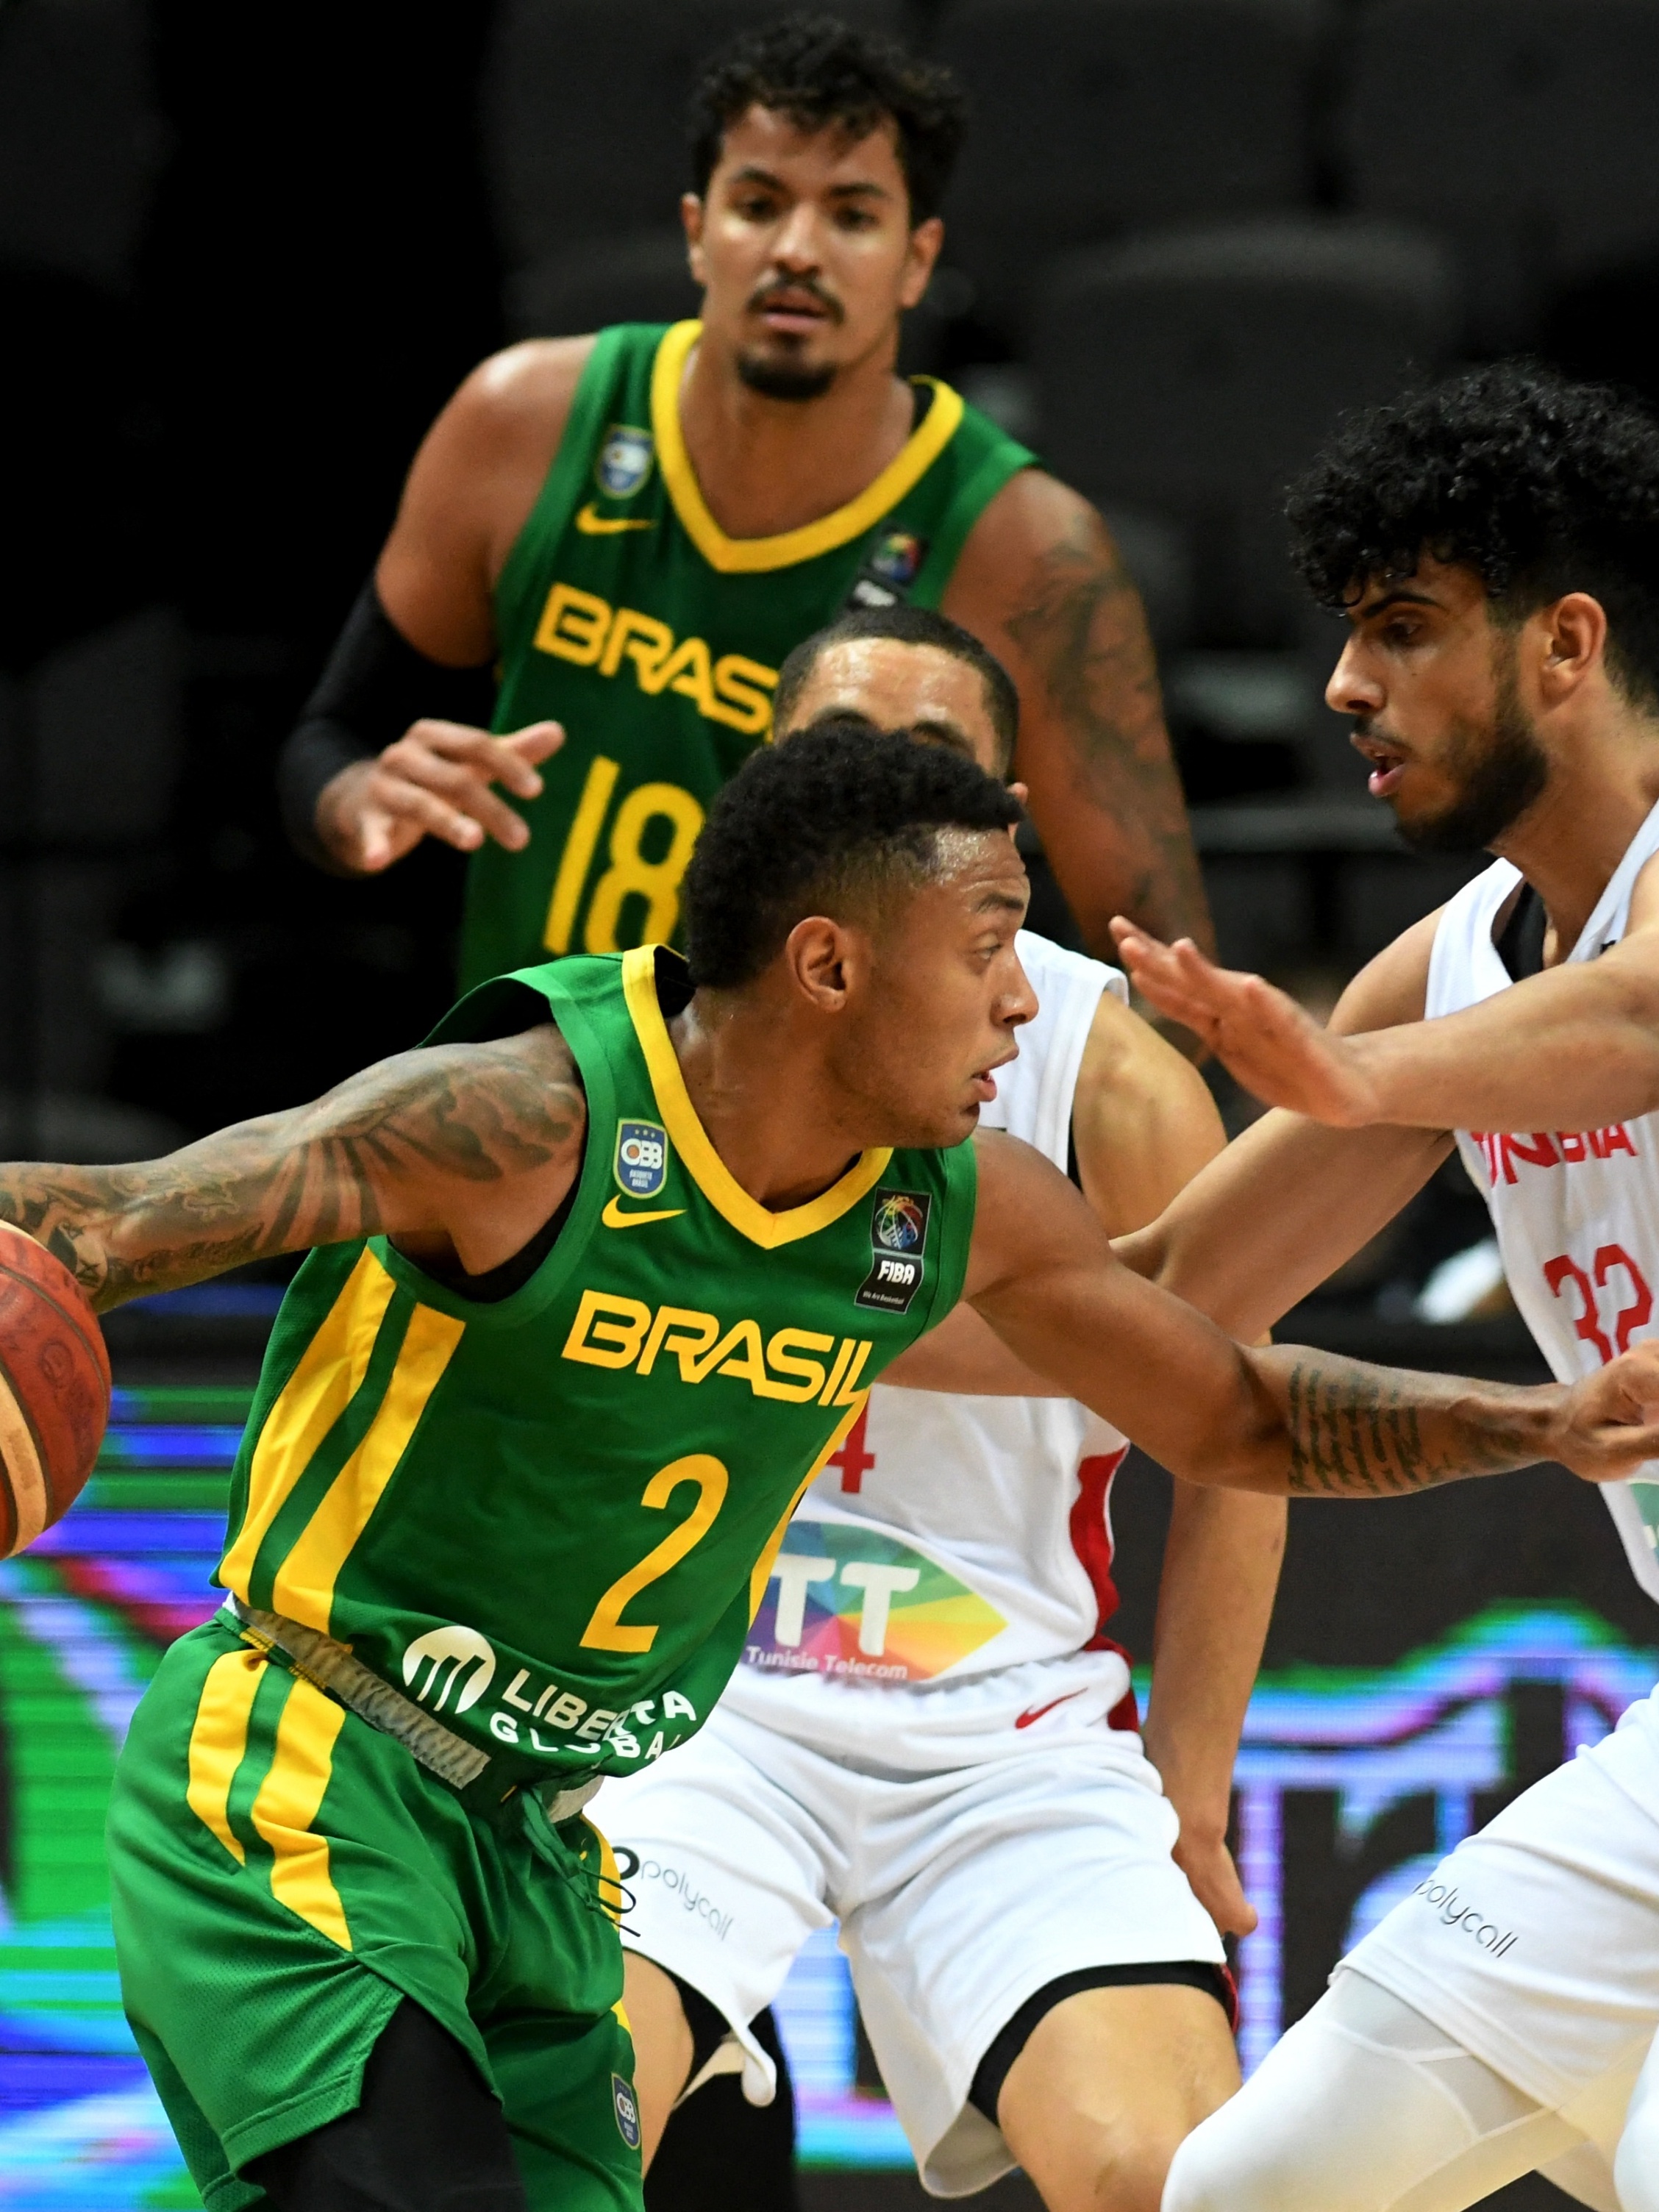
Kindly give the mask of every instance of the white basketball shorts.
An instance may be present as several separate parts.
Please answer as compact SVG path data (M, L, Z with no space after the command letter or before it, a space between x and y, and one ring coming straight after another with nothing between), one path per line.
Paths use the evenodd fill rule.
M1402 1998L1496 2071L1548 2108L1571 2106L1593 2083L1635 2063L1659 2027L1659 1708L1652 1697L1629 1708L1613 1733L1522 1794L1479 1832L1463 1842L1341 1962Z
M1058 1728L1049 1745L1019 1736L1007 1755L939 1772L865 1772L719 1707L701 1733L645 1774L607 1784L593 1810L616 1848L637 1855L623 1942L683 1978L723 2012L745 2047L744 2091L757 2103L773 2094L773 2069L749 2033L749 2021L774 1998L806 1936L837 1917L860 2006L882 2075L930 2191L948 2197L981 2190L1013 2166L1000 2131L967 2101L975 2069L999 2033L1027 1999L1061 1975L1091 1966L1224 1959L1219 1935L1170 1856L1179 1823L1134 1735L1105 1728Z

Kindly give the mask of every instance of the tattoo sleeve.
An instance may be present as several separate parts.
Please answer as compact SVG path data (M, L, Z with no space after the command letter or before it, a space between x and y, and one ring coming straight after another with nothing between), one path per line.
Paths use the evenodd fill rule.
M0 1167L0 1217L33 1234L69 1267L99 1310L149 1292L184 1286L258 1258L408 1226L442 1225L447 1194L580 1158L586 1106L572 1056L549 1024L495 1042L422 1048L375 1065L310 1105L235 1126L154 1162L104 1169L20 1164Z
M1071 753L1076 793L1112 822L1129 866L1121 901L1127 911L1165 938L1189 934L1206 947L1214 941L1182 793L1165 730L1153 653L1138 591L1098 523L1081 517L1033 563L1018 602L1005 620L1007 631L1040 679L1051 719L1059 725Z
M1470 1476L1511 1471L1550 1455L1548 1391L1403 1372L1291 1346L1256 1355L1256 1363L1285 1408L1291 1495L1310 1497L1385 1497L1402 1494Z

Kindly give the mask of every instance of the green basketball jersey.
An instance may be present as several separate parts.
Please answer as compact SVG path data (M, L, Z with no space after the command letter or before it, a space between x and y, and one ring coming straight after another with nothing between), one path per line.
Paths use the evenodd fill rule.
M709 514L685 453L678 407L681 380L700 325L611 327L599 336L543 491L506 563L495 595L501 679L495 728L506 732L548 717L565 724L565 747L543 767L544 794L522 807L532 839L521 854L488 842L471 862L461 960L463 988L553 953L609 952L675 936L681 878L710 799L770 729L771 693L781 661L800 640L834 618L854 594L936 605L970 530L991 497L1033 457L943 385L920 379L932 401L904 448L856 500L806 526L765 539L728 538Z
M975 1209L974 1150L866 1152L823 1196L788 1212L769 1212L735 1183L694 1114L665 1021L690 996L684 962L657 947L532 968L477 990L439 1028L439 1042L515 1033L551 1013L579 1064L589 1115L585 1159L567 1224L534 1276L499 1304L469 1301L441 1286L377 1237L311 1253L283 1300L235 1473L228 1545L216 1579L242 1599L346 1642L361 1662L518 1773L626 1771L655 1757L705 1719L737 1661L797 1499L854 1420L877 1375L959 1297Z

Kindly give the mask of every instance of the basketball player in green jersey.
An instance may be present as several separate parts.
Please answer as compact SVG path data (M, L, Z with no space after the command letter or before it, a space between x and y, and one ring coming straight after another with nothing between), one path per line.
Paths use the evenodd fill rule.
M683 204L693 272L705 290L701 321L520 344L484 363L461 388L425 441L375 574L286 753L281 783L289 828L313 855L346 872L375 872L433 835L472 854L460 963L465 983L550 953L608 951L676 935L682 874L712 794L768 732L775 674L793 646L854 603L938 605L981 638L1011 671L1024 702L1018 769L1058 878L1092 951L1109 958L1109 917L1121 908L1164 934L1209 939L1206 915L1139 601L1092 508L943 384L894 374L901 316L924 292L944 237L938 210L962 130L963 99L946 75L860 31L799 18L744 36L705 74L692 101L696 190Z
M638 2212L640 2129L624 2021L614 1869L580 1810L602 1773L641 1770L700 1724L735 1662L794 1504L890 1362L964 1297L1018 1357L1141 1442L1178 1476L1255 1491L1402 1489L1557 1457L1593 1479L1620 1475L1659 1449L1659 1350L1644 1346L1573 1386L1523 1389L1382 1370L1295 1347L1243 1351L1192 1310L1120 1266L1083 1196L1042 1155L1004 1135L965 1143L1035 1005L1013 945L1027 893L1006 789L958 753L897 733L817 732L751 757L715 802L685 885L696 984L661 947L544 963L475 992L424 1048L381 1064L323 1099L132 1168L0 1170L0 1212L61 1253L101 1307L272 1252L315 1246L285 1297L237 1466L221 1615L172 1646L134 1719L112 1794L108 1839L124 2003L210 2211Z

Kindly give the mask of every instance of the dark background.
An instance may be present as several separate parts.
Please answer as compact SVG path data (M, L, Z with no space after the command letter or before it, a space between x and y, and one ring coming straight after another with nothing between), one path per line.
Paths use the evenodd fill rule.
M419 435L466 369L510 337L690 307L672 228L684 168L673 116L695 55L733 24L770 11L739 0L539 0L255 9L149 0L2 0L0 32L0 1135L15 1152L119 1159L302 1097L419 1035L447 1000L460 863L427 849L374 884L332 882L287 854L272 805L274 757L382 539ZM1383 396L1410 375L1522 349L1639 385L1659 375L1659 6L1632 0L955 0L913 7L859 1L958 64L980 107L941 274L906 337L908 362L949 375L1104 506L1146 593L1224 956L1273 969L1316 1003L1462 872L1402 854L1320 698L1332 635L1299 602L1279 545L1279 487L1346 406ZM1599 1501L1557 1470L1385 1507L1300 1505L1267 1663L1391 1664L1498 1598L1580 1598L1640 1644L1653 1632ZM1455 1174L1296 1328L1358 1351L1521 1376L1534 1371L1512 1320L1438 1335L1401 1319L1433 1264L1485 1232ZM1290 1842L1304 1929L1285 1961L1291 2013L1316 1995L1359 1875L1334 1869L1327 1814L1302 1800ZM1133 1469L1120 1488L1127 1642L1148 1650L1163 1478ZM204 1357L246 1366L243 1338L179 1335L135 1316L117 1356L183 1373ZM910 2202L910 2179L807 2177L811 2206ZM1517 1721L1521 1780L1559 1755L1559 1713Z
M416 1035L446 1000L459 866L425 851L374 885L331 883L286 854L270 803L273 757L382 538L419 434L466 368L510 335L690 304L672 231L683 167L674 113L696 52L759 9L752 0L556 0L246 10L143 0L10 0L0 8L0 1089L83 1155L289 1102ZM1276 518L1279 483L1347 402L1379 396L1409 374L1525 345L1638 380L1652 374L1659 186L1659 16L1646 0L1584 0L1568 48L1555 15L1528 0L860 0L957 62L979 106L941 274L908 340L912 358L955 377L1106 506L1148 594L1224 952L1243 962L1340 975L1455 883L1457 872L1401 857L1318 694L1331 642L1287 577Z

